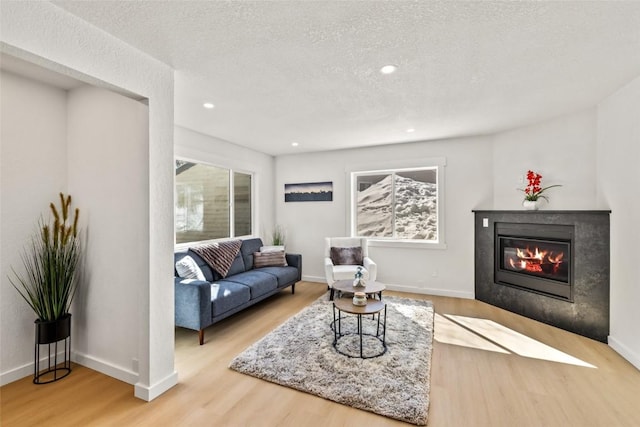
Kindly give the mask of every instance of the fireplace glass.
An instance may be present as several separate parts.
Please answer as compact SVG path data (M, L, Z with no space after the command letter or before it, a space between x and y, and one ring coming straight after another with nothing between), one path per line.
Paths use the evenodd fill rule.
M499 244L500 264L499 269L530 276L552 280L565 283L569 283L569 269L570 263L569 242L542 240L538 239L518 238L499 236Z

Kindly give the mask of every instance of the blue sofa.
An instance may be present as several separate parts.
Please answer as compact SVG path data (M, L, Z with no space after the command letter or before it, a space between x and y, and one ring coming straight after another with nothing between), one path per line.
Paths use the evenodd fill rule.
M188 279L180 278L174 268L175 294L175 325L198 331L200 345L204 344L204 329L209 326L279 292L285 288L291 286L292 295L295 291L295 283L301 280L302 258L300 254L286 254L287 266L253 268L253 252L259 252L263 244L260 238L252 238L243 241L239 252L224 279L193 251L186 249L174 252L174 263L188 255L193 258L202 271L206 280Z

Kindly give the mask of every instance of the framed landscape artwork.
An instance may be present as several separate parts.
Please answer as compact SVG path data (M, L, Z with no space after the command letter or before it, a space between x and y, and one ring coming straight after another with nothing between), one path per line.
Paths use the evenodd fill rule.
M295 202L318 201L332 201L333 195L332 188L334 184L330 181L328 182L298 183L288 184L284 184L285 202Z

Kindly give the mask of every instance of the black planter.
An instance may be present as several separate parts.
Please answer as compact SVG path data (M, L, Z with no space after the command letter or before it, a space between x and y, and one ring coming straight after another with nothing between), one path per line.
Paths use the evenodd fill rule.
M71 314L67 313L60 318L54 321L43 322L39 320L35 320L36 328L36 338L38 344L50 344L64 339L70 336L71 330Z
M36 319L35 323L34 377L33 382L36 384L44 384L56 381L68 375L71 371L70 359L71 339L71 314L67 313L57 320L45 322ZM46 356L41 360L41 346L45 346ZM63 349L63 354L59 355L58 350L59 344Z

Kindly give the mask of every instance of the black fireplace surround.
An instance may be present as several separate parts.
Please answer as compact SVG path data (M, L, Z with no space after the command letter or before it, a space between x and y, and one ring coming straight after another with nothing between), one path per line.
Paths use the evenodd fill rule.
M475 210L475 295L476 299L528 317L606 343L609 331L609 211L485 211Z

